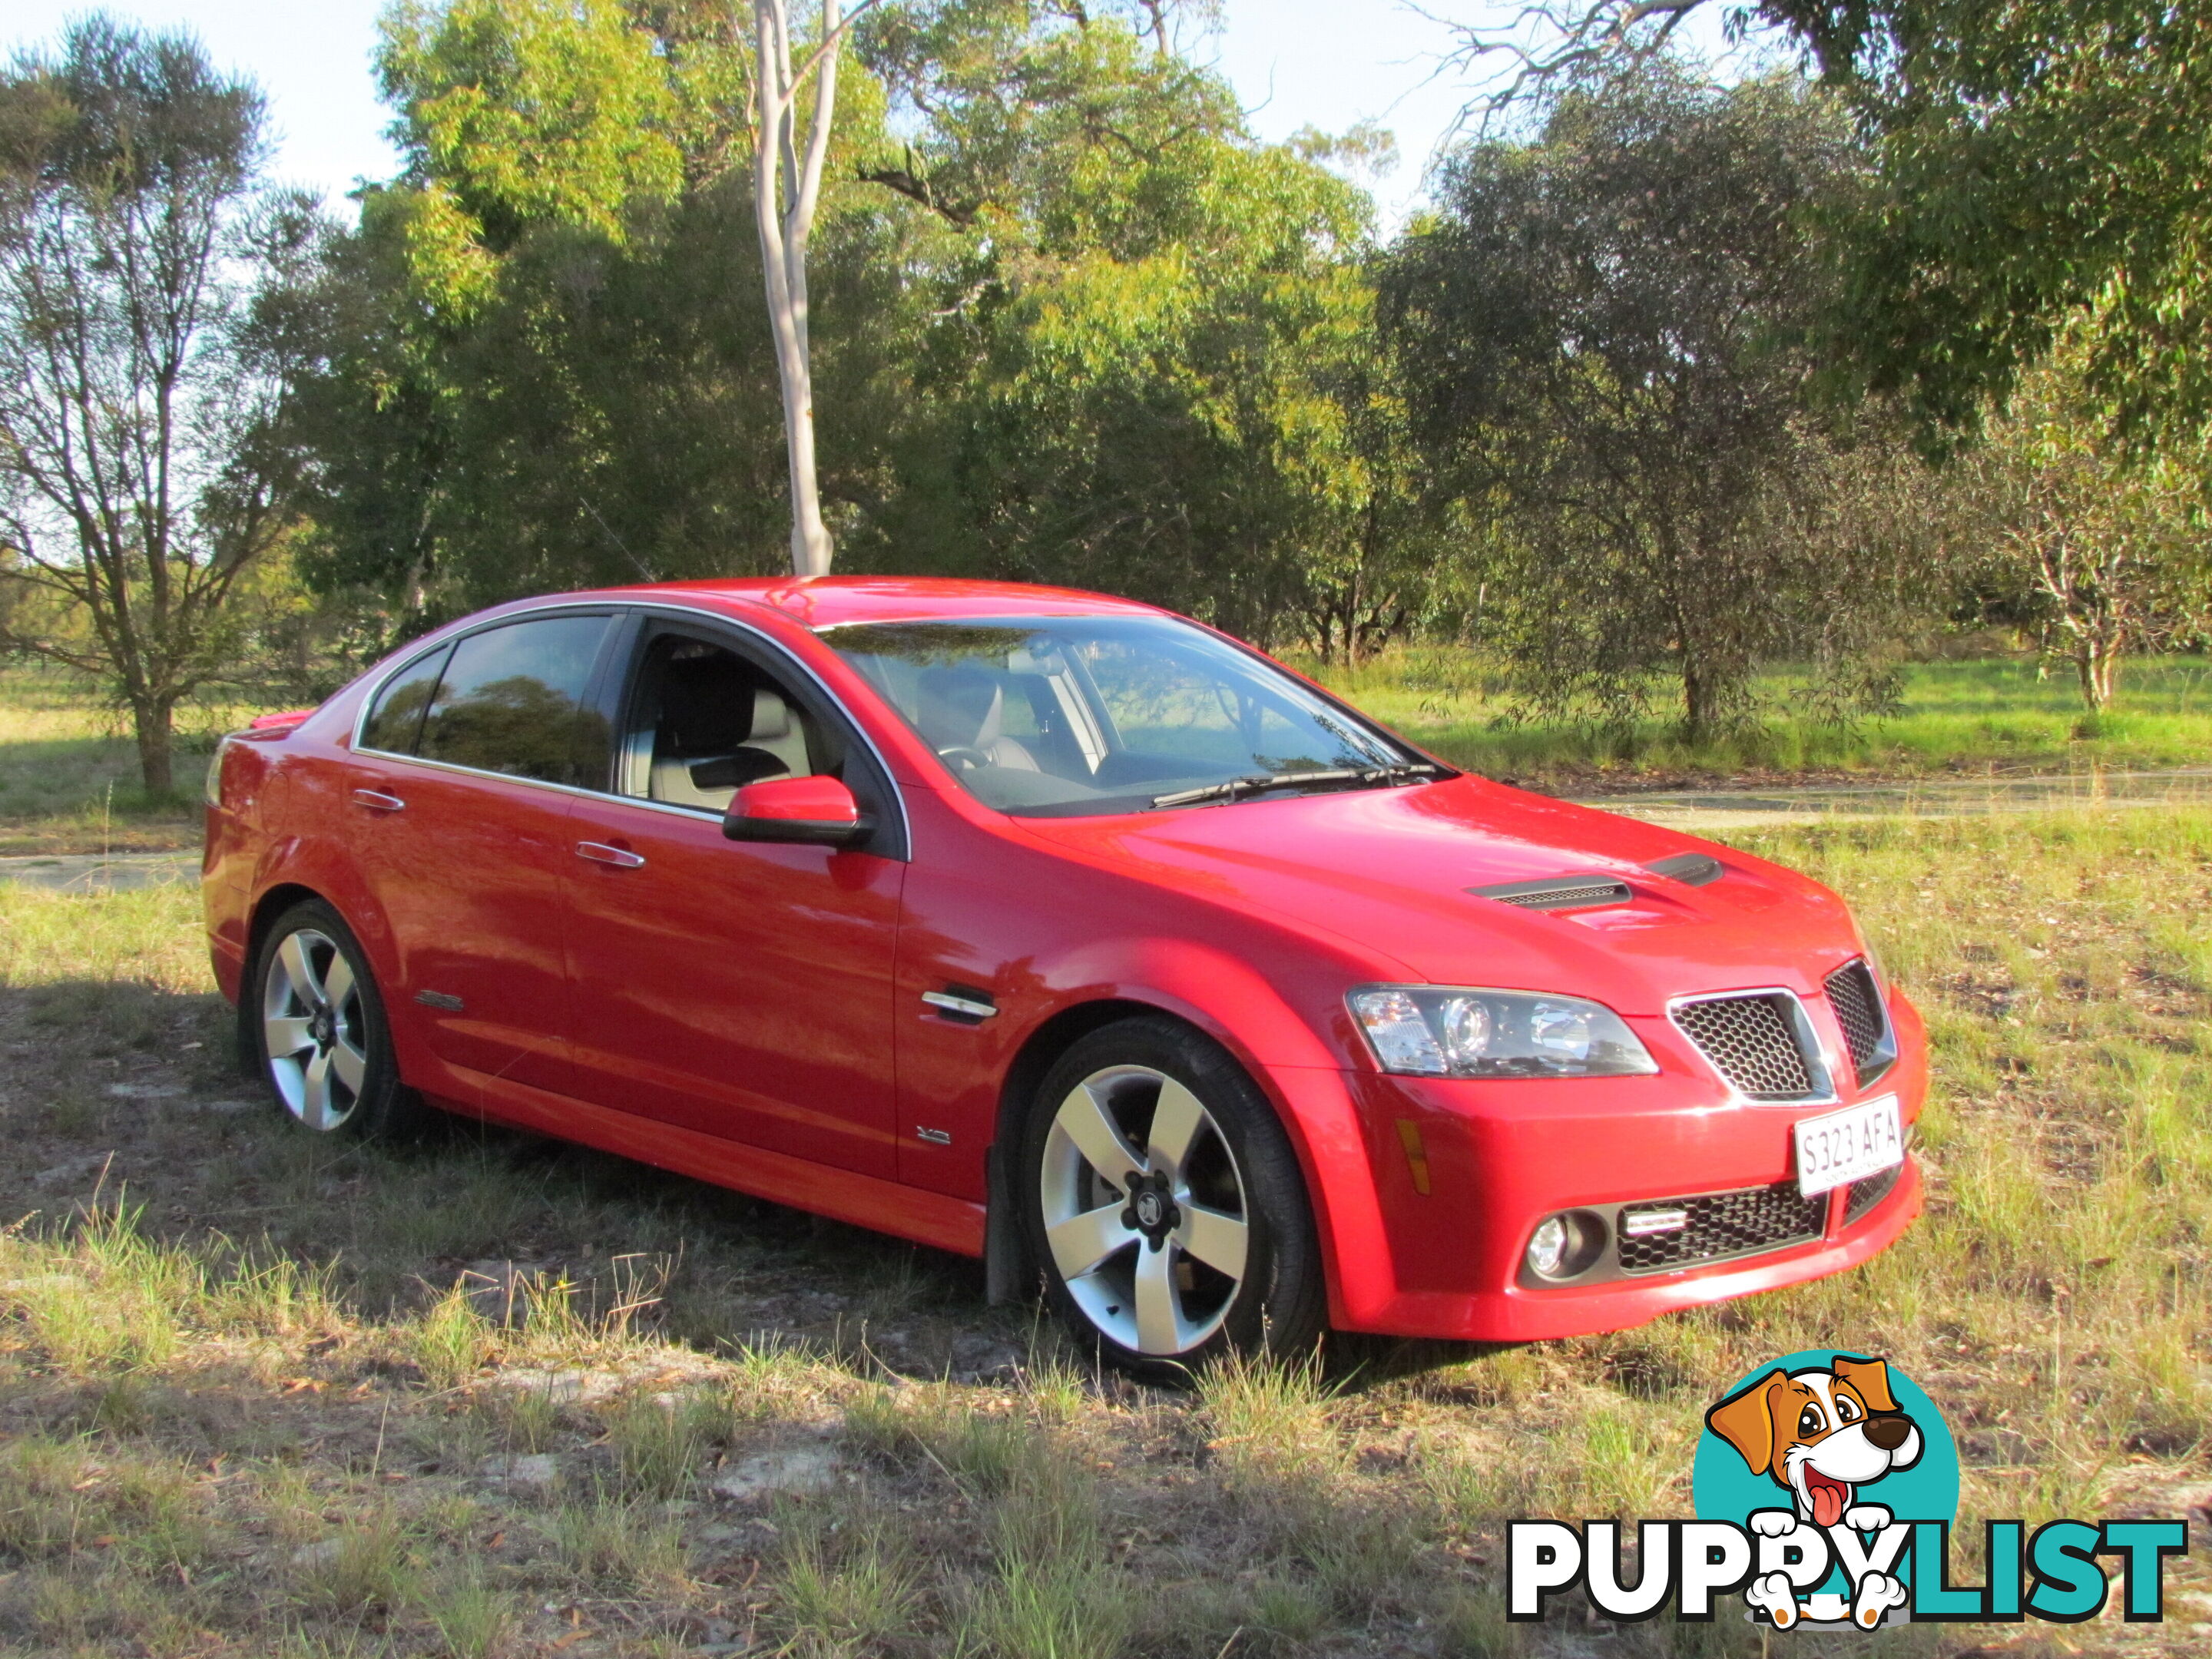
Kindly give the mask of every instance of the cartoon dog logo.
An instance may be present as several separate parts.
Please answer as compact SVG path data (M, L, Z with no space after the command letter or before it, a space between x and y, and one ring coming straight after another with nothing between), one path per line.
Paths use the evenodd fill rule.
M1706 1425L1740 1455L1753 1474L1767 1476L1792 1498L1791 1510L1753 1510L1748 1520L1753 1533L1778 1539L1806 1525L1830 1534L1840 1547L1858 1545L1857 1534L1887 1534L1893 1517L1886 1505L1860 1501L1862 1490L1919 1462L1925 1443L1918 1425L1899 1406L1892 1392L1886 1361L1837 1355L1829 1367L1768 1371L1712 1407L1706 1414ZM1865 1569L1854 1573L1849 1614L1868 1629L1880 1623L1887 1607L1904 1603L1907 1589L1886 1571L1895 1561L1895 1547L1878 1550L1879 1567L1859 1548L1838 1547L1847 1564L1855 1557ZM1789 1577L1775 1572L1754 1581L1746 1596L1785 1629L1804 1614L1820 1619L1841 1617L1844 1608L1800 1605Z

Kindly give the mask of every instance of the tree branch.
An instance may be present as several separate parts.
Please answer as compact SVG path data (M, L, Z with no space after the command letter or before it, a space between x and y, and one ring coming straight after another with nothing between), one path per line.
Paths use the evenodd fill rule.
M980 205L951 203L939 197L929 181L908 170L894 168L861 169L855 173L856 181L876 184L912 200L961 228L972 228L980 216Z

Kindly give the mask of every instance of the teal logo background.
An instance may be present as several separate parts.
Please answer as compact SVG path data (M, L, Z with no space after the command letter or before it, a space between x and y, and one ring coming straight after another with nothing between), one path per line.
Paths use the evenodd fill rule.
M1961 1484L1956 1444L1939 1411L1923 1389L1892 1364L1888 1368L1888 1381L1898 1406L1911 1417L1923 1437L1923 1453L1915 1466L1891 1473L1856 1492L1855 1502L1886 1506L1898 1522L1955 1521ZM1795 1495L1765 1474L1753 1475L1738 1451L1707 1426L1700 1432L1692 1470L1692 1506L1698 1518L1746 1523L1753 1510L1795 1510ZM1796 1352L1761 1364L1735 1380L1707 1403L1715 1405L1777 1369L1788 1373L1830 1367L1837 1357L1887 1358L1877 1352L1833 1348ZM1910 1551L1898 1563L1896 1575L1910 1582ZM1844 1588L1839 1570L1822 1588Z

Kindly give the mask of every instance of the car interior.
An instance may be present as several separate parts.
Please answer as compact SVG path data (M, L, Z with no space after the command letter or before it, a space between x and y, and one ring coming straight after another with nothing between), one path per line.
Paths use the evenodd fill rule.
M738 653L702 640L669 633L649 642L633 708L624 793L671 804L724 811L738 787L772 778L838 773L819 723L777 680Z
M932 747L969 793L999 811L1075 812L1093 802L1143 798L1157 789L1209 782L1281 763L1324 765L1389 757L1389 750L1318 708L1298 708L1295 690L1273 684L1235 660L1217 663L1182 640L1052 639L1051 625L861 626L835 630L832 642Z

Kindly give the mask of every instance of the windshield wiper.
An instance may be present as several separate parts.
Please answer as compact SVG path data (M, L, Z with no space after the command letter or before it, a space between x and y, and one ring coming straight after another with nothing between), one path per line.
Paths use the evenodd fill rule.
M1446 769L1428 763L1411 763L1376 768L1323 769L1250 775L1156 797L1150 803L1155 810L1217 801L1233 801L1275 789L1326 784L1340 784L1365 787L1397 784L1443 775Z

